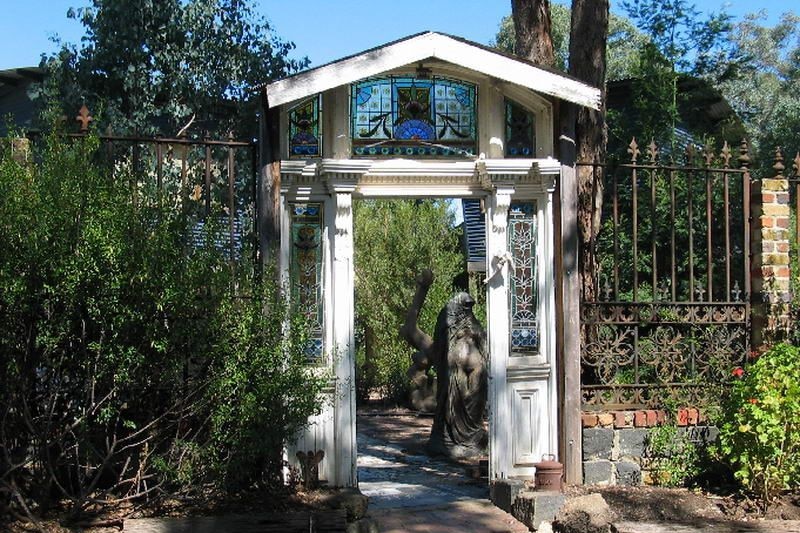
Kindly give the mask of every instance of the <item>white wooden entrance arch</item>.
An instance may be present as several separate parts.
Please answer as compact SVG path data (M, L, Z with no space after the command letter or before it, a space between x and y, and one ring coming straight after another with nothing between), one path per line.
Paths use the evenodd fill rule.
M290 285L297 276L307 276L304 297L311 301L317 322L312 356L316 365L333 371L326 407L294 445L296 450L325 450L319 476L333 486L357 486L356 458L353 217L353 198L483 198L486 209L487 331L490 354L489 384L490 480L533 476L535 464L546 454L559 455L558 426L553 196L561 165L553 156L553 103L559 99L595 108L599 105L599 90L467 41L435 33L424 33L267 85L264 90L271 109L279 108L280 126L280 267ZM435 75L469 82L477 110L471 150L428 143L418 158L413 143L406 153L373 148L384 142L357 145L353 113L358 101L355 82L379 75L396 76L423 80ZM520 103L535 119L535 142L526 157L507 157L508 98ZM528 317L516 317L514 297L537 296ZM525 234L529 244L529 253L510 247L512 236ZM309 143L289 143L290 130L301 136L312 132ZM520 349L519 334L537 336L526 349ZM303 244L314 242L318 255L304 255ZM308 127L309 116L315 124L313 131ZM438 152L448 157L431 157Z

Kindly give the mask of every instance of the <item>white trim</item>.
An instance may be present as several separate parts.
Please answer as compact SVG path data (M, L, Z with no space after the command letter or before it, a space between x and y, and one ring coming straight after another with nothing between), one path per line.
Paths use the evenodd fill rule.
M601 94L600 90L568 77L532 65L526 62L435 32L429 32L378 48L270 83L265 88L270 107L279 106L302 98L411 64L431 58L435 58L467 68L486 75L512 83L592 109L600 109Z
M485 197L499 183L513 183L519 192L527 195L542 194L552 189L556 175L560 172L560 163L552 158L534 159L478 159L474 160L449 162L432 160L391 159L387 160L352 159L325 159L313 161L287 160L281 162L281 193L300 200L332 193L332 183L340 188L346 183L356 197Z

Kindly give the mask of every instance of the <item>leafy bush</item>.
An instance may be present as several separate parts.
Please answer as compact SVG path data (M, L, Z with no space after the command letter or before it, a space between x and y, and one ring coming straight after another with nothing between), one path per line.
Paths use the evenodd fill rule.
M647 449L654 483L661 486L674 487L684 486L700 473L699 454L696 446L689 438L686 432L681 430L672 423L651 428L647 436Z
M149 177L114 173L95 162L99 141L93 137L67 142L55 135L42 140L26 163L13 158L9 145L0 147L0 416L0 518L4 513L40 515L66 501L73 516L105 505L158 495L165 491L215 486L226 489L265 485L278 476L282 444L319 408L318 398L325 376L309 376L304 361L305 328L302 320L289 311L277 286L263 281L245 258L234 265L216 245L212 228L200 246L190 231L197 223L185 209L160 209L156 194L141 186ZM188 191L181 191L184 205L190 201Z
M778 344L764 353L744 371L737 368L732 371L737 379L732 388L730 401L723 415L723 422L720 429L720 450L734 470L735 476L745 488L767 501L783 490L795 488L800 485L800 348L787 344Z

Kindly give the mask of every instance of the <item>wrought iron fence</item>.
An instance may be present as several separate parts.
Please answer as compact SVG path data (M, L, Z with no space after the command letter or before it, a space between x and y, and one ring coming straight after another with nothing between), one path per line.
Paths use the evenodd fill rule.
M581 314L584 342L582 348L582 397L584 409L662 407L669 402L698 406L713 388L729 380L734 369L745 362L749 349L749 210L750 182L746 145L736 159L726 143L719 153L689 146L680 161L660 162L658 147L652 142L642 154L634 139L629 148L630 159L623 164L583 163L593 171L595 191L602 187L603 205L597 237L590 245L594 252L596 301L582 301Z
M238 258L246 247L257 253L256 191L257 147L256 142L237 140L231 137L224 139L212 139L207 135L198 139L115 135L108 133L97 135L100 145L95 155L98 163L107 167L112 178L130 181L132 195L136 198L155 199L164 206L172 208L186 216L191 228L191 238L195 244L210 238L219 249L233 259ZM67 134L68 138L82 138L88 136L88 124L93 119L84 105L79 114L80 132Z

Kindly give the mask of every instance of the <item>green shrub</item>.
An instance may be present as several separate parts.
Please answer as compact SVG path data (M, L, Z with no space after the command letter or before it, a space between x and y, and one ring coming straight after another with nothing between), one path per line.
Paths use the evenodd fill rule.
M649 457L653 480L656 485L671 487L684 486L700 473L699 454L696 446L689 438L686 432L681 430L672 423L654 427L649 430L647 437L647 453Z
M191 233L198 223L186 190L177 201L162 202L182 209L161 209L153 188L144 186L152 176L126 174L97 164L98 139L90 137L67 142L54 134L38 143L27 163L14 159L7 144L0 146L0 402L0 516L6 504L15 512L43 513L65 501L76 516L96 507L174 490L263 486L276 480L283 443L319 409L319 394L326 376L311 375L304 363L305 324L287 308L278 286L258 276L246 250L235 267L215 243L212 228L201 245Z
M730 400L723 414L723 422L720 428L720 449L723 456L733 468L735 476L747 490L768 501L781 491L798 487L800 483L800 348L786 344L779 344L766 351L744 370L738 368L733 370L736 380L732 387Z

